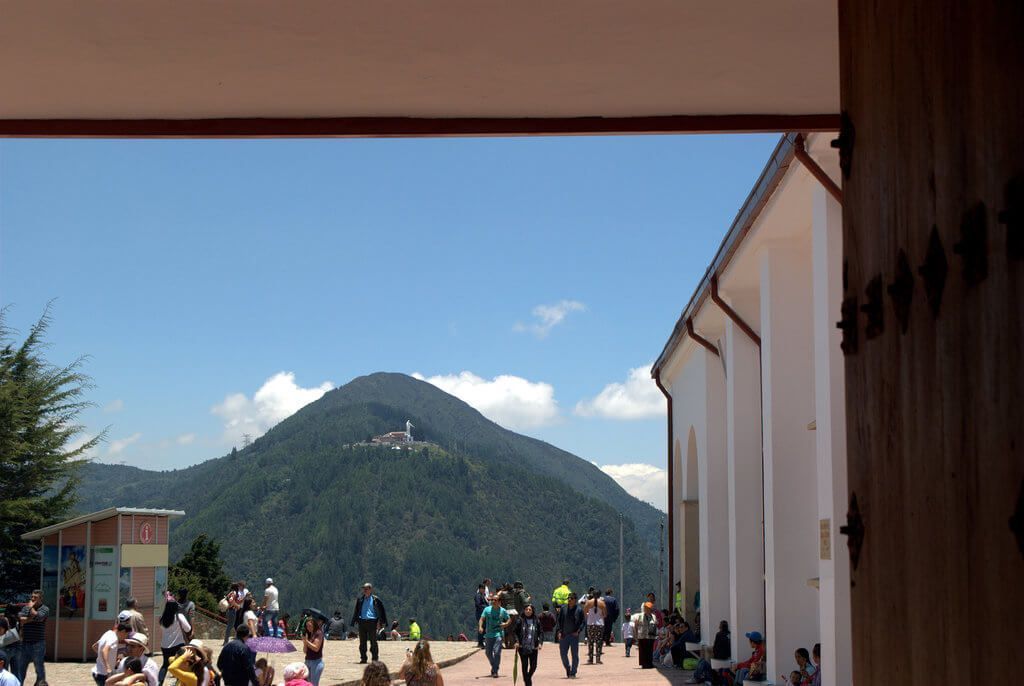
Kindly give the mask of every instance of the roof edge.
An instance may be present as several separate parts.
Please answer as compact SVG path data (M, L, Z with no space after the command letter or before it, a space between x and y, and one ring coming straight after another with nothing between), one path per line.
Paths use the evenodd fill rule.
M36 540L64 529L84 523L97 521L121 514L153 516L166 516L170 518L185 516L185 512L180 510L174 510L122 507L112 507L76 517L32 531L20 535L21 540Z
M795 146L797 138L802 133L792 132L783 135L736 216L689 301L679 317L666 343L651 369L651 376L658 379L662 368L678 347L683 337L687 334L686 321L695 315L708 297L712 277L725 268L756 221L787 173L795 157Z

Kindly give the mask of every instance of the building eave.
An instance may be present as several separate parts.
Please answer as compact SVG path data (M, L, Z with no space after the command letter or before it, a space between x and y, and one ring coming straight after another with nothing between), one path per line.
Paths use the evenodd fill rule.
M20 535L23 540L36 540L55 533L63 529L89 522L100 521L120 514L127 515L179 517L185 516L185 512L180 510L120 507L111 507L99 511L83 515Z
M722 241L715 255L677 321L670 336L654 364L651 371L652 377L659 378L660 371L687 335L686 319L695 317L705 301L710 298L711 282L713 276L722 272L735 254L784 178L795 158L795 146L798 132L783 135Z

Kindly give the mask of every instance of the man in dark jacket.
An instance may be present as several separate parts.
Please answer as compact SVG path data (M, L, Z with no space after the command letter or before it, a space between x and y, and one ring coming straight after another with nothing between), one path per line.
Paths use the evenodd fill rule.
M613 630L616 622L620 615L619 602L615 596L612 588L608 588L605 592L604 599L607 614L606 614L604 626L604 642L606 646L611 646L614 635Z
M236 638L223 646L217 662L217 668L221 673L223 686L248 686L252 683L258 683L255 667L255 653L251 652L245 642L250 635L249 627L245 624L240 624L236 629Z
M568 678L575 678L578 670L579 662L579 633L585 626L585 619L583 611L577 601L577 597L574 592L570 592L567 599L567 603L559 608L556 618L556 631L559 638L559 646L560 656ZM570 664L569 655L571 650L572 659Z
M379 656L377 633L380 627L387 627L387 618L383 603L373 592L373 586L369 583L364 583L362 593L356 600L350 625L358 626L359 640L360 664L367 664L367 641L370 641L370 652L373 660L377 661Z
M478 585L478 590L474 599L475 609L475 617L478 623L480 617L487 605L486 586L482 583ZM478 647L484 648L483 633L478 631L477 633L478 639Z

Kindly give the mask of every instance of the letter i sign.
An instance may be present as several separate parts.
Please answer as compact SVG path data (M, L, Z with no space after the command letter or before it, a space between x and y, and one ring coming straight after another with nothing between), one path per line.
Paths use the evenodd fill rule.
M153 530L152 525L148 522L141 524L139 535L141 543L146 544L150 544L153 539Z

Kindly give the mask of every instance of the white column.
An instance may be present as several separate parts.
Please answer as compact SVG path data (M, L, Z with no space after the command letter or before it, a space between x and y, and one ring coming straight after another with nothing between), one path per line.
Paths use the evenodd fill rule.
M817 488L814 434L807 429L815 414L814 400L811 245L794 240L767 245L761 256L761 318L765 470L764 486L765 512L766 613L767 673L773 677L794 664L793 653L798 647L810 648L818 638L818 591L809 583L818 576L818 510L815 495Z
M764 631L763 502L761 439L761 410L759 352L755 343L736 325L727 320L725 337L727 465L730 608L729 617L733 641L732 656L745 655L746 641L742 635L751 630ZM701 616L704 621L702 630L712 636L717 629L718 618ZM746 317L749 310L756 312L756 303L750 308L742 308L736 297L730 297L730 305Z
M706 404L704 448L698 464L699 474L700 573L702 636L702 643L712 644L718 621L730 618L729 558L729 499L726 436L725 380L721 359L709 351L701 350L704 357Z
M813 282L817 484L820 534L828 539L819 556L820 589L819 593L822 665L822 684L852 684L852 662L849 558L845 542L838 534L847 508L847 461L846 456L844 363L840 346L841 334L834 324L839 321L842 295L842 236L841 207L822 187L815 189L813 204Z

